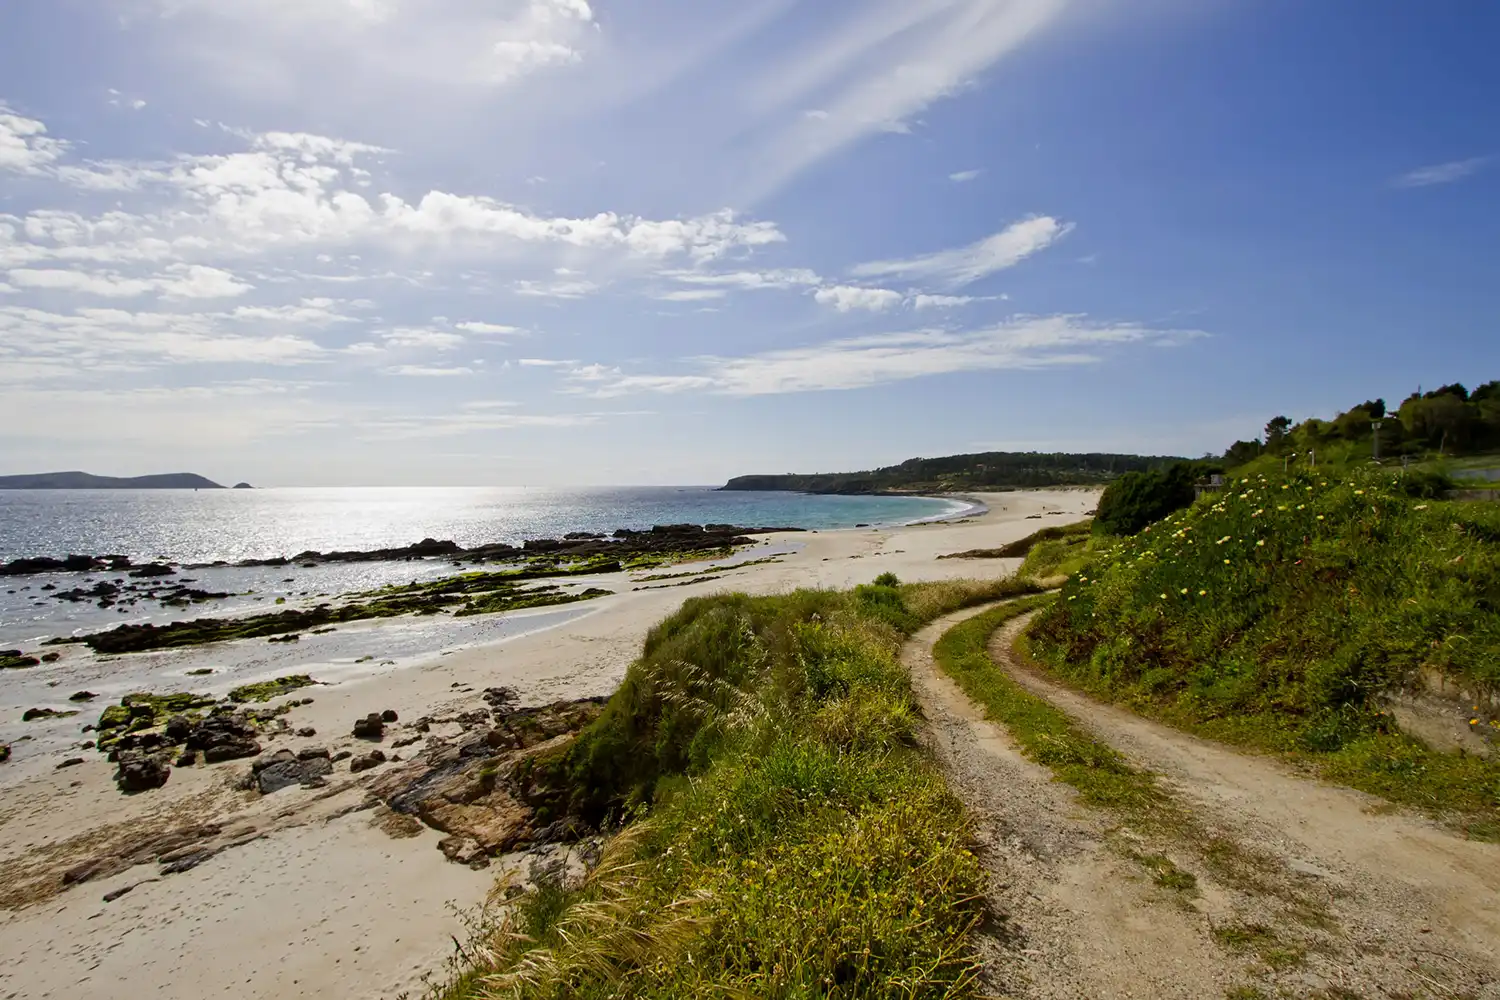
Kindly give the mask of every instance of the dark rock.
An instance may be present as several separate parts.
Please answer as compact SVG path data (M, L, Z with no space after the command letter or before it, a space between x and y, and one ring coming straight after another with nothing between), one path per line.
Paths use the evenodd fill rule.
M8 744L0 744L0 763L8 761L11 755L11 746Z
M262 748L255 738L257 731L243 715L235 713L223 713L210 716L196 725L187 738L187 748L191 750L203 750L205 763L213 763L256 756L261 752Z
M341 761L349 758L353 756L351 752L346 750L335 753L330 759L335 762Z
M386 762L386 758L383 752L379 750L375 750L364 756L354 758L350 763L350 773L357 773L374 768Z
M421 741L422 737L418 734L404 738L395 740L392 744L393 748L398 749L415 744Z
M191 734L194 728L193 722L184 715L174 715L167 721L164 732L166 741L173 744L185 742Z
M267 766L262 767L259 761L255 766L257 787L262 794L269 794L294 784L304 784L333 772L332 762L325 756L301 759L285 750L274 755Z
M256 756L262 752L262 747L256 740L231 740L213 745L203 751L203 758L205 762L210 764Z
M77 692L70 696L69 700L75 702L83 702L92 700L98 696L97 694L87 690Z
M51 663L56 662L61 658L61 654L57 652L49 652L42 655L40 658L43 663Z
M68 758L56 765L56 770L79 765L85 763L85 759L80 757Z
M163 865L160 870L163 875L173 874L188 871L216 855L219 850L212 848L203 848Z
M296 755L298 760L306 761L317 759L330 759L330 753L326 748L318 747L310 747L300 750Z
M386 709L380 713L380 718L383 723L394 723L398 721L398 716L397 712L391 709Z
M372 713L362 719L355 722L353 729L353 735L359 738L377 740L383 738L384 724L380 714Z
M176 760L174 766L181 768L194 766L197 762L198 756L198 752L193 750L184 750Z
M131 751L120 754L119 767L114 777L121 792L134 793L159 788L165 785L170 775L170 767L166 761L159 756L146 754L140 751Z
M493 687L485 689L482 695L484 701L494 710L500 711L512 709L518 704L519 696L513 688L507 687Z
M28 722L36 720L63 717L75 714L74 712L61 712L51 708L31 708L24 712L22 718L22 722Z
M135 578L159 577L173 575L177 572L173 567L159 563L154 563L141 566L131 570L128 575Z
M105 893L102 899L105 902L111 902L129 893L141 883L133 883Z
M301 738L308 738L315 737L317 733L316 729L312 727L303 727L296 730L296 735Z

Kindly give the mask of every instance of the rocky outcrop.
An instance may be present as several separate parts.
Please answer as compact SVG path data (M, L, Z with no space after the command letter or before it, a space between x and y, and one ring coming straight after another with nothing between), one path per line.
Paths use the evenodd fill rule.
M487 858L552 838L562 838L582 831L574 824L556 821L564 791L546 786L547 769L535 765L564 753L578 731L601 713L604 699L560 702L538 708L515 709L515 695L507 688L492 688L484 694L490 708L446 718L418 720L417 727L457 721L465 732L455 739L428 738L427 747L412 760L388 767L368 786L393 812L409 815L448 835L439 846L450 860L479 867Z
M250 784L262 794L269 794L294 785L310 785L333 772L330 752L323 748L309 748L295 754L289 750L282 750L256 761L252 766Z

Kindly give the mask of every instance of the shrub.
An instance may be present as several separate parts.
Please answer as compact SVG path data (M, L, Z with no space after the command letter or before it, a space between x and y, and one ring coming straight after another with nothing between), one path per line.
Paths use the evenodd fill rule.
M1187 462L1179 462L1163 470L1127 473L1107 486L1100 499L1094 523L1095 529L1105 534L1125 536L1134 535L1147 525L1191 504L1194 499L1194 484L1198 475L1196 466Z

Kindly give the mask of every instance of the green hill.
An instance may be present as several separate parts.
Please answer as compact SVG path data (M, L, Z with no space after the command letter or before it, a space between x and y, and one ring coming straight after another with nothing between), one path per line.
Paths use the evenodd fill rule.
M1388 472L1339 479L1299 473L1288 476L1241 477L1129 538L1110 543L1064 585L1061 597L1031 628L1032 646L1058 674L1097 694L1218 738L1311 757L1326 775L1401 801L1466 813L1483 829L1500 835L1500 761L1433 751L1400 733L1392 718L1392 703L1405 692L1445 685L1455 722L1492 736L1500 724L1493 709L1500 676L1500 507L1408 497Z
M790 491L825 494L862 494L892 492L936 492L970 490L1002 490L1031 487L1097 484L1126 472L1153 469L1178 461L1174 458L1100 453L1081 454L992 452L934 458L912 458L898 465L861 472L812 474L750 475L733 478L721 489L735 491Z

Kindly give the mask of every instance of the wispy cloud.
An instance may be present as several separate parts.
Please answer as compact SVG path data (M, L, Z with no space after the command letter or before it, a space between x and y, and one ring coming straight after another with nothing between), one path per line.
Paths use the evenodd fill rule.
M922 281L933 281L951 288L958 288L1015 265L1060 240L1074 227L1049 216L1035 216L1012 224L998 233L967 246L909 258L871 262L855 266L850 273L859 278L899 278Z
M400 365L386 368L385 373L393 375L407 377L460 377L474 374L474 369L467 366L452 366L448 367L415 365Z
M1106 350L1135 344L1174 345L1205 335L1196 330L1160 330L1133 323L1099 323L1076 315L1019 316L997 325L971 330L922 329L833 340L820 344L737 357L706 356L692 360L694 371L682 374L628 374L618 367L588 365L567 372L575 392L603 397L631 394L700 392L744 396L860 388L953 372L1035 368L1098 363Z
M1067 0L878 0L852 6L846 18L828 31L810 34L804 43L789 50L785 64L773 67L752 94L752 106L765 115L782 114L787 122L759 161L759 190L772 191L804 169L856 141L877 132L907 131L913 119L930 105L969 86L977 76L1057 19L1068 6ZM815 118L801 112L810 107L822 113Z
M1480 156L1422 167L1411 171L1396 178L1392 182L1394 186L1404 188L1414 188L1453 183L1469 177L1490 165L1495 158L1491 156Z
M949 174L949 180L956 183L964 183L972 181L981 176L983 172L981 169L970 169Z

